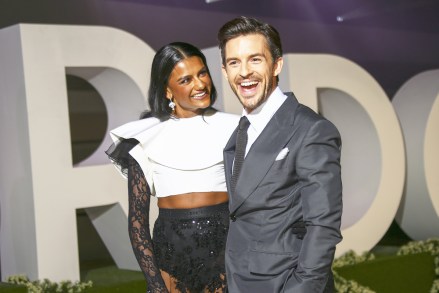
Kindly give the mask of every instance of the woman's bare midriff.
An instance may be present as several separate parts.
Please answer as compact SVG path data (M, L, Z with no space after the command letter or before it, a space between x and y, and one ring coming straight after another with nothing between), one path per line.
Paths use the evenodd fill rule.
M192 192L194 193L189 193L158 198L158 204L159 208L174 209L185 209L196 208L215 205L218 204L223 203L228 201L228 196L227 192Z

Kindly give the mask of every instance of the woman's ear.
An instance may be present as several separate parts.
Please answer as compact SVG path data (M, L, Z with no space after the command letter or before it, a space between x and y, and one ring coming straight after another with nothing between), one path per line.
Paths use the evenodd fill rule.
M168 87L166 90L166 98L170 100L171 100L173 96L171 91Z

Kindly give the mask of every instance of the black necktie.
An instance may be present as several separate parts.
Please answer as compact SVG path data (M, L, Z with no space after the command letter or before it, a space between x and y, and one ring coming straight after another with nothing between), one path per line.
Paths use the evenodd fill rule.
M233 171L231 181L231 193L233 193L235 189L236 184L243 162L244 162L246 146L248 138L247 133L248 128L250 124L249 120L246 116L242 116L239 122L239 125L237 133L235 155L233 167Z

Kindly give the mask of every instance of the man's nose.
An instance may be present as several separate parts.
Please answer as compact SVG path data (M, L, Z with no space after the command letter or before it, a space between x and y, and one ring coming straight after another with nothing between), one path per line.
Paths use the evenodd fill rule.
M250 66L246 64L242 64L240 68L240 72L239 73L242 77L246 77L252 74L252 70Z

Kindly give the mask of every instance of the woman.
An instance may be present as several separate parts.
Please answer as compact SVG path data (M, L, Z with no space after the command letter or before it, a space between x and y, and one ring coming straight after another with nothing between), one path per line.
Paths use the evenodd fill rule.
M216 98L216 90L212 82L205 57L199 49L187 43L177 42L162 47L156 54L152 64L148 101L151 110L142 114L141 120L129 123L110 132L115 143L107 152L110 158L128 178L129 200L129 233L134 252L148 283L148 292L223 292L226 287L224 259L225 244L228 227L228 197L225 181L222 150L238 122L238 116L217 112L212 106ZM155 222L152 241L149 231L149 207L151 195L158 197L159 216Z

